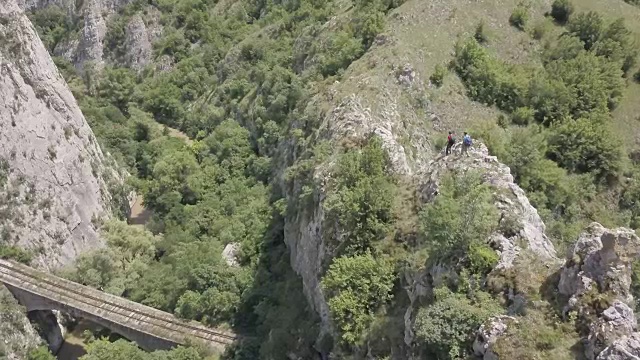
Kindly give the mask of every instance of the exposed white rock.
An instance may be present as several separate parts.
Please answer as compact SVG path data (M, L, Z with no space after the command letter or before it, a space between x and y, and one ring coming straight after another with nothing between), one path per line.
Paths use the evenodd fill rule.
M92 132L79 109L75 100L29 21L13 1L0 3L0 37L4 39L0 49L0 159L5 165L6 180L0 189L11 200L2 206L12 217L0 222L0 229L6 234L5 241L33 250L36 256L34 264L45 268L69 263L80 253L104 245L92 221L109 215L111 199L103 176L108 176L118 185L120 176L103 164L104 157Z
M615 301L612 306L605 310L600 318L595 322L590 325L585 350L586 357L591 360L600 357L600 353L607 347L612 345L616 341L624 338L633 334L637 327L637 323L632 309L626 304L620 301Z
M636 332L629 336L617 340L601 352L595 360L640 360L640 334Z
M13 360L17 360L26 359L28 350L44 343L34 329L25 315L25 309L19 305L10 292L2 285L0 285L0 350L3 350L2 359Z
M640 240L633 230L624 228L608 229L597 223L592 223L579 237L575 245L568 250L566 262L562 269L558 286L559 293L570 297L564 312L576 309L579 316L592 316L594 311L588 304L581 303L582 296L591 290L606 294L614 299L612 305L601 313L595 322L589 324L589 333L585 340L585 356L589 359L632 359L637 358L640 336L637 332L637 321L630 305L633 305L633 298L630 292L631 280L631 264L640 252Z
M240 249L241 245L238 243L230 243L225 246L225 247L222 253L222 256L225 260L228 266L236 267L239 266L238 260L237 259L237 255Z
M640 254L640 240L633 230L622 228L610 230L597 223L592 223L580 236L573 248L569 249L567 256L567 262L562 270L558 288L560 293L572 297L569 304L570 308L576 303L579 296L591 289L594 285L603 291L609 292L616 298L628 304L633 304L633 298L630 293L631 279L631 262Z
M497 316L497 317L490 319L487 323L482 325L477 332L473 345L473 350L475 355L482 358L484 360L497 360L498 357L491 349L499 337L506 333L507 330L510 323L517 322L516 318L509 316Z
M79 68L83 68L86 63L91 63L96 70L104 66L104 52L103 43L107 30L107 24L110 18L119 9L134 1L132 0L86 0L79 3L75 0L18 0L18 6L25 10L36 10L55 5L67 10L72 17L80 17L84 20L80 31L79 38L65 38L54 48L54 55L62 56L73 63ZM142 48L146 49L146 44L142 43L141 46L137 44L131 51L131 56L142 56L134 62L137 64L142 63L149 57ZM127 36L133 36L137 39L148 39L149 33L142 34L135 32L127 32Z

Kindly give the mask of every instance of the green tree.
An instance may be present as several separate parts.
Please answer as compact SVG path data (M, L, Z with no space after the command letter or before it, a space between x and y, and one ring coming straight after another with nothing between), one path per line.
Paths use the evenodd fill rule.
M551 128L548 153L551 159L555 161L561 166L572 172L581 173L591 173L600 179L616 177L620 169L621 152L619 143L606 123L606 119L590 118L582 118L575 120L567 120Z
M39 346L39 347L33 350L28 353L27 360L54 360L56 359L54 355L50 352L46 346Z
M569 19L574 10L574 7L570 0L555 0L552 5L551 15L557 22L561 24L565 24Z
M601 37L604 30L604 19L597 13L592 11L585 13L581 13L571 18L567 25L567 29L570 34L579 38L583 43L586 50L590 50Z
M373 319L376 311L383 305L392 298L391 291L393 287L394 275L394 269L392 264L386 260L374 258L369 252L365 254L348 257L341 257L334 260L322 281L322 285L328 296L328 304L333 319L340 329L342 341L348 345L353 345L359 342Z
M529 17L529 10L524 4L519 4L513 11L509 19L510 24L516 27L521 30L524 30L525 26L528 21Z
M417 339L427 353L433 354L437 359L456 359L465 358L471 354L471 346L475 333L481 325L491 317L500 314L502 310L498 303L488 294L480 292L470 299L464 295L452 293L448 288L437 288L434 293L435 301L419 310L414 327Z
M103 70L103 73L96 86L97 94L104 102L109 103L115 106L124 114L128 114L128 103L132 100L135 84L135 76L132 70L124 68L113 68L109 67Z
M454 266L472 267L479 273L485 273L491 270L491 266L497 262L497 255L493 252L483 251L488 248L486 244L488 237L492 231L496 229L498 222L498 214L494 204L491 190L488 185L483 183L479 174L455 175L450 174L443 178L436 199L430 203L420 212L421 228L431 253L441 260L453 262ZM482 257L488 257L483 261L479 261ZM481 268L476 267L481 264Z
M123 221L112 220L103 225L100 232L106 239L108 247L90 253L84 254L79 258L71 269L66 269L63 275L73 281L91 286L119 296L126 294L136 288L139 280L149 269L149 264L153 261L156 250L155 246L160 239L146 230L133 226L128 225Z
M361 150L354 149L347 152L340 157L335 174L334 192L328 196L325 205L329 215L337 224L336 232L345 232L342 242L338 245L339 253L352 254L362 253L373 247L375 243L385 238L391 230L394 187L388 172L388 160L386 151L382 147L381 139L374 135Z

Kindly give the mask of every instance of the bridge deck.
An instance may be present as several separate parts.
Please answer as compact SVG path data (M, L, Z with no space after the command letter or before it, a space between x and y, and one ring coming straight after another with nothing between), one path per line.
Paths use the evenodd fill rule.
M179 319L168 313L137 303L45 273L15 262L0 259L0 282L7 284L18 289L88 314L95 316L131 329L179 344L183 344L190 338L209 343L224 345L232 344L236 338L233 333L219 330L210 329L197 322Z

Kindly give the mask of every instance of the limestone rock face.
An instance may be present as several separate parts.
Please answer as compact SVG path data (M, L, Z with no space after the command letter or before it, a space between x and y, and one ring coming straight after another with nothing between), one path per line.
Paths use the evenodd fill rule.
M631 280L631 264L640 252L640 239L632 230L624 228L608 229L597 223L592 223L579 237L575 245L569 249L566 262L561 271L558 287L558 291L569 298L565 311L576 310L579 316L592 316L595 312L597 319L588 326L588 334L585 340L585 356L589 359L635 359L640 352L639 335L637 331L637 322L632 308L633 298L630 292ZM613 300L610 307L599 314L587 304L581 301L586 294L591 291L598 292Z
M109 215L111 199L105 179L117 185L120 176L109 168L92 132L79 109L76 102L29 21L13 0L0 4L0 68L0 176L0 192L5 200L0 206L0 210L8 216L1 216L0 229L3 235L2 242L33 250L35 257L33 265L49 268L69 263L80 253L104 245L92 222Z
M48 6L55 5L67 10L71 17L82 18L82 26L78 37L66 37L55 46L54 54L65 58L75 64L78 68L82 68L87 62L99 69L104 65L105 58L104 49L104 41L107 31L107 24L111 17L121 8L132 2L132 0L85 0L78 8L76 0L18 0L18 5L25 10L35 10L44 8ZM148 63L151 57L151 41L156 38L161 30L159 26L159 12L150 6L148 11L144 18L150 20L151 26L145 24L140 14L133 16L127 27L125 43L127 50L123 63L135 69L139 69Z
M146 16L149 27L145 23L141 14L134 14L126 26L125 41L125 49L126 47L124 62L127 66L135 70L141 70L150 63L152 56L152 42L161 34L161 29L158 24L160 16L160 12L156 9L152 7L148 7Z
M600 318L595 322L591 324L586 346L585 353L588 359L595 359L607 347L613 344L613 342L633 334L637 327L637 323L632 309L626 304L619 301L615 301L612 306L605 310Z
M24 308L20 306L9 291L4 286L0 286L0 347L3 351L3 355L2 359L13 360L27 359L27 352L34 347L42 344L43 342L26 317Z
M640 333L635 332L631 335L615 341L612 345L609 346L599 354L596 360L627 360L631 359L635 360L640 358Z
M610 293L616 298L628 304L632 304L633 299L630 293L631 279L631 263L640 251L640 240L633 230L622 228L610 230L597 223L592 223L580 236L575 245L567 255L567 262L562 271L558 288L561 294L571 296L570 306L575 303L580 295L589 290L594 286L603 291Z
M484 360L497 360L498 356L491 350L492 345L494 345L498 338L504 334L505 334L510 323L517 321L514 317L508 316L499 316L489 320L486 324L481 326L477 332L473 345L474 354L478 357L480 357Z

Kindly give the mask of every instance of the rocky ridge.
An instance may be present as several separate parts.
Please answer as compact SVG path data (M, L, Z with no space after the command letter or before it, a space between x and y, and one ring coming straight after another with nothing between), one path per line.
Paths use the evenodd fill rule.
M568 253L566 262L562 269L558 289L560 294L569 297L565 312L575 311L579 316L590 320L596 318L588 325L588 334L585 339L585 356L589 359L630 359L640 357L640 347L638 341L637 322L632 308L634 301L630 291L631 283L631 262L640 255L640 239L633 230L622 228L608 229L597 223L592 223L580 236L575 245ZM601 312L591 304L595 295L609 306Z
M389 109L384 113L377 113L364 105L364 101L356 95L351 95L341 101L327 114L323 124L323 137L337 143L353 141L373 133L380 137L389 155L393 172L412 179L418 184L416 192L424 203L432 201L437 195L440 178L450 172L481 171L486 182L496 190L498 200L496 204L501 214L501 223L517 219L517 229L512 225L510 231L498 231L489 239L501 258L496 270L510 268L522 250L529 250L549 262L558 262L553 245L544 233L545 226L536 210L529 202L522 189L516 185L508 167L498 162L497 158L489 155L486 147L478 142L471 151L468 159L457 155L446 157L442 153L428 160L431 150L416 151L421 154L419 159L415 159L405 150L407 145L402 140L398 126L400 117L396 118ZM322 267L331 255L325 243L327 226L323 204L328 191L325 186L331 175L332 159L316 168L314 178L320 189L314 195L314 207L298 213L285 223L285 240L291 252L291 266L302 278L304 291L310 303L319 315L325 332L332 332L332 327L328 307L321 286ZM406 288L412 303L407 309L405 315L405 344L410 347L413 341L412 324L414 315L414 302L426 294L433 285L427 278L437 278L437 272L443 273L449 270L434 268L419 274L405 274ZM406 82L418 82L417 75L406 66L402 70L398 86L407 86ZM427 138L426 130L414 129L413 138ZM292 193L300 190L300 184L294 184Z

